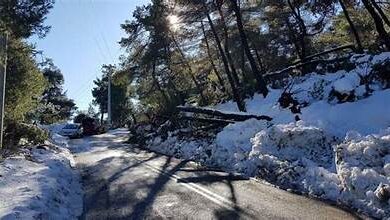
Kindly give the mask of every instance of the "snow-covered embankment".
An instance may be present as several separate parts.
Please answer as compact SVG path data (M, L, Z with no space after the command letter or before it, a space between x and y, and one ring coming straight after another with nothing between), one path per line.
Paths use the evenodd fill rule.
M59 135L54 134L51 141L44 146L27 148L23 150L21 154L7 158L0 163L0 219L75 219L82 214L82 193L79 173L72 169L74 163L73 156L67 148L67 140Z

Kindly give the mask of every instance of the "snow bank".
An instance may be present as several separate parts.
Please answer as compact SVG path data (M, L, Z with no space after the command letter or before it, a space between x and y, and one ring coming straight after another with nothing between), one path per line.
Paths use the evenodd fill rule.
M390 175L389 171L390 163L390 128L377 135L370 135L363 137L355 132L348 134L344 142L337 146L337 173L341 182L342 192L341 198L345 203L349 203L367 212L373 213L375 217L381 218L390 216L390 191L387 192L387 197L383 198L373 193L383 185L390 186Z
M249 155L251 148L250 138L254 136L258 132L270 125L263 121L259 121L255 119L251 119L249 120L229 125L221 132L216 136L216 147L212 151L212 159L215 164L220 167L228 168L232 170L238 170L245 169L241 162L245 160Z
M181 139L177 137L174 133L170 132L166 140L164 140L160 137L158 137L149 142L145 145L150 149L163 154L170 155L175 157L180 158L191 160L198 161L205 164L209 162L212 150L215 148L212 141L206 140L198 140L195 138L185 139Z
M283 160L292 161L300 160L301 159L310 160L323 167L329 168L330 161L333 161L333 156L332 143L336 142L332 137L325 134L324 131L316 127L302 125L302 123L293 123L285 125L279 125L273 126L268 129L263 130L255 135L255 137L251 139L252 143L252 149L251 154L254 155L264 154L273 155Z
M390 186L390 176L387 172L390 155L390 129L378 135L371 135L363 137L356 132L350 132L342 143L338 144L336 140L329 136L321 129L299 123L284 125L277 125L258 133L252 140L252 149L249 160L251 165L256 167L257 175L271 181L284 188L293 188L317 197L337 201L355 208L377 218L383 218L390 215L390 202L388 197L381 200L374 192L382 185Z
M70 167L74 163L72 155L69 150L64 147L67 143L63 142L58 146L49 143L45 146L41 147L34 147L29 149L25 149L21 155L11 157L6 159L0 163L0 219L75 219L82 214L82 193L79 175Z

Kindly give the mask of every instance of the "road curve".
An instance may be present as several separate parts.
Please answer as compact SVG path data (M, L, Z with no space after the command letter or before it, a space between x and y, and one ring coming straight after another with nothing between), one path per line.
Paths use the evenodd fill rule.
M149 152L124 144L128 133L124 130L117 130L108 134L70 141L70 147L76 157L76 161L82 174L85 193L84 204L84 213L81 219L216 219L355 219L356 217L333 206L302 196L297 195L239 176L197 167L193 163Z

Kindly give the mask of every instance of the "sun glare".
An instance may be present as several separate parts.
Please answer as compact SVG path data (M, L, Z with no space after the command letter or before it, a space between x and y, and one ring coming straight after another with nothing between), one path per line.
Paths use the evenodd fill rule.
M168 18L169 24L170 22L171 29L175 31L179 29L180 25L180 18L178 16L174 15L169 15Z

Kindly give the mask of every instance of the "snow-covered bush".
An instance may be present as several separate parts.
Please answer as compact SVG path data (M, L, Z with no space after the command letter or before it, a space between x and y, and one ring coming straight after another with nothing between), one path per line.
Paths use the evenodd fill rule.
M6 147L10 148L14 148L18 146L32 145L43 144L49 137L49 136L48 132L41 128L37 126L29 124L23 123L9 123L7 126L5 139Z

